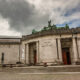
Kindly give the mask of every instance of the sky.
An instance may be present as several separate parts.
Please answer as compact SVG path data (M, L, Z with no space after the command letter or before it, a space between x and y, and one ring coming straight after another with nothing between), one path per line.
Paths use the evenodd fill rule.
M33 28L34 29L39 30L45 26L49 25L48 24L49 19L50 20L52 21L52 25L54 24L58 26L62 26L62 27L66 25L64 24L69 24L70 28L79 27L80 27L80 0L0 0L0 35L14 36L18 36L31 34Z

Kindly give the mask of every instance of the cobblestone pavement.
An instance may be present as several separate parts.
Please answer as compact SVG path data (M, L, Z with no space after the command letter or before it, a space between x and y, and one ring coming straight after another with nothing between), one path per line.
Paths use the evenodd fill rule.
M75 73L67 74L69 73L63 74L64 73L59 74L61 73L57 74L36 74L38 73L34 74L29 73L31 74L26 73L28 74L24 73L20 73L6 72L0 72L0 80L80 80L80 73Z

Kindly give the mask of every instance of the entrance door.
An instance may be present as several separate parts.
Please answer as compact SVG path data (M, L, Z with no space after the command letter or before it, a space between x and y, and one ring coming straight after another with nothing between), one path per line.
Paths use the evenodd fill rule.
M66 66L67 65L71 64L71 59L70 55L69 48L63 48L62 50L62 54L63 62Z
M34 50L34 55L33 59L34 61L34 65L36 65L37 61L37 57L36 50Z
M32 65L36 65L37 61L37 52L36 47L36 43L30 43L29 46L29 64Z

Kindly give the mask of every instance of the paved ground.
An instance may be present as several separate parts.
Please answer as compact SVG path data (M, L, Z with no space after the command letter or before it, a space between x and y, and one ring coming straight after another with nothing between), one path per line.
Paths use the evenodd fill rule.
M30 66L26 67L12 67L14 68L6 67L2 67L4 68L0 67L0 72L8 72L19 73L17 72L22 73L47 73L60 72L80 72L80 66L53 66L49 67L51 66L46 67L40 66Z
M55 73L51 74L36 74L38 73L33 74L29 73L31 74L26 73L28 74L24 73L20 73L6 72L0 72L0 80L80 80L80 73L68 73L70 74L66 73L67 74L62 73L56 74L57 73L53 74Z
M66 67L61 67L60 65L60 68L58 67L59 68L55 67L56 68L52 67L46 67L48 68L40 67L26 67L18 68L20 67L10 68L0 68L0 80L80 80L80 66L76 67L72 68L74 67L69 68L67 66L67 69L66 69ZM57 72L53 70L56 69L57 70L58 69L62 69L61 72L58 72L59 71L61 70L59 70ZM73 72L73 70L74 69L77 71ZM67 70L68 69L68 71L65 70Z

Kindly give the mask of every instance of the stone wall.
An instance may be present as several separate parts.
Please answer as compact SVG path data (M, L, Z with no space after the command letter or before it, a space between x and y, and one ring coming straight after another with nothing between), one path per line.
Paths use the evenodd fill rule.
M57 58L57 50L56 43L56 39L42 39L40 42L40 58L41 62L54 62Z
M21 48L24 48L24 54L27 56L23 58L25 59L22 59L21 60L22 62L26 60L26 64L30 62L28 62L29 60L29 49L28 46L29 48L28 44L32 42L36 42L37 43L36 47L37 46L36 50L37 48L37 63L46 63L44 62L50 63L54 63L57 59L57 48L56 41L56 37L60 37L58 36L46 36L44 37L36 38L28 40L23 41L22 44L23 47ZM22 51L21 56L23 53ZM20 57L22 58L22 56ZM26 46L25 47L25 45L26 45Z
M0 63L1 65L1 61L2 53L4 53L4 64L17 64L15 63L19 61L20 50L19 52L20 48L19 50L20 46L19 44L0 44Z

